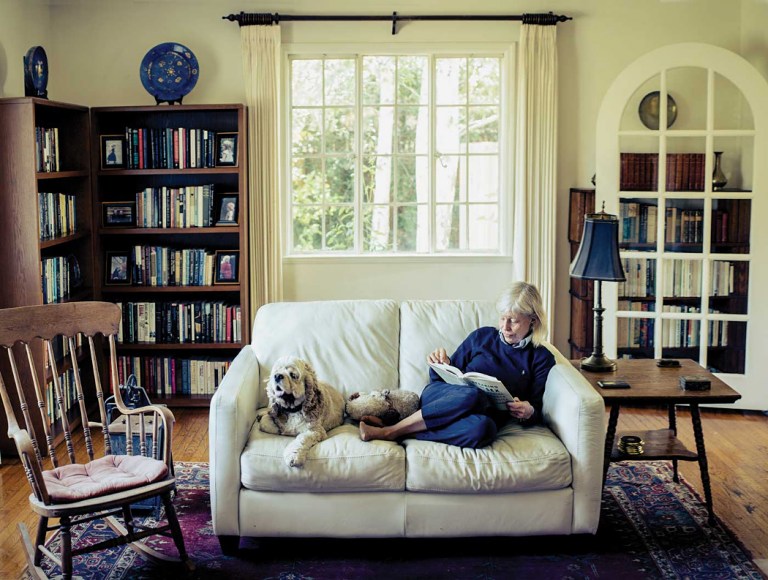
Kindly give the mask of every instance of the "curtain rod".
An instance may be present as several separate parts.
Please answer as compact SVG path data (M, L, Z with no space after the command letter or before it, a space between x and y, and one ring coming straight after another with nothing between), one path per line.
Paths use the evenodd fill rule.
M249 13L241 12L237 14L231 14L221 18L239 24L239 26L266 25L278 24L283 21L392 21L392 35L397 34L397 23L409 21L521 21L525 24L544 25L555 25L559 22L572 21L572 17L561 15L556 15L551 12L547 13L514 15L425 15L403 16L394 11L391 16L379 15L283 15L276 13Z

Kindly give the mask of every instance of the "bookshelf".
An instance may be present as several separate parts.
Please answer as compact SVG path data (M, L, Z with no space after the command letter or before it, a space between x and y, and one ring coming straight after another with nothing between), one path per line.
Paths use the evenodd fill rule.
M0 308L93 299L91 192L90 121L88 107L30 97L0 99L0 121L7 146L0 147L0 229L2 236L0 247L0 260L7 283L0 286ZM0 413L0 453L15 453L15 448L7 436L6 416ZM42 344L32 343L33 357L42 359L44 355ZM35 428L42 430L42 419L35 416ZM36 400L30 386L27 401ZM4 375L10 370L1 361L0 366ZM85 384L86 396L94 394ZM45 377L39 376L41 383L46 385ZM81 363L84 369L91 365Z
M94 275L96 296L120 304L124 312L117 352L121 375L135 374L154 402L174 407L207 406L230 361L248 341L250 325L247 226L245 107L239 104L92 108L91 113L92 135L91 141L94 201L92 218L98 225L94 239ZM219 155L233 149L234 158Z
M570 287L571 317L569 342L571 349L570 359L578 359L590 356L592 352L594 343L593 281L570 278ZM569 209L568 236L571 262L575 257L579 248L584 227L585 215L595 211L595 189L588 189L572 188L569 192Z
M768 262L758 253L768 242L761 218L768 217L768 170L763 160L768 152L768 85L752 66L732 52L704 44L680 44L653 51L624 70L606 94L599 113L597 147L599 153L597 199L620 218L620 254L627 277L626 282L606 286L605 345L609 357L694 359L743 395L737 407L768 410L768 391L761 380L768 372L768 361L761 349L767 339L768 309L754 293L768 281ZM643 96L657 89L662 96L658 130L641 125L636 111ZM679 107L673 124L666 119L666 95L672 95Z

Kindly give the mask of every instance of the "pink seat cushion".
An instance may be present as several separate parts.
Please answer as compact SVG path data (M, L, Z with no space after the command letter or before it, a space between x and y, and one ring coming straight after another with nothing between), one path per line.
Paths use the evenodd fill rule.
M164 462L143 456L109 455L85 464L70 464L43 472L43 477L52 501L56 503L69 503L106 495L134 488L161 480L168 474L168 468Z

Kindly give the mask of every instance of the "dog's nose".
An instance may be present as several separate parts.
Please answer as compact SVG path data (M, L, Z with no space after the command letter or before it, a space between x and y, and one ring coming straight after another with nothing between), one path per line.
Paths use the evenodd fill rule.
M282 374L275 374L274 377L273 376L275 382L281 382L284 377Z

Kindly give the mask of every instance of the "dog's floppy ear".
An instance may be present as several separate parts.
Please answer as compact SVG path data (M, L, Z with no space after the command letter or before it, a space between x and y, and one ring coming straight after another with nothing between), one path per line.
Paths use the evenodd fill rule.
M303 406L303 410L306 415L310 417L314 417L318 416L318 412L323 403L323 396L318 387L316 374L313 367L309 362L303 361L304 369L305 399Z

